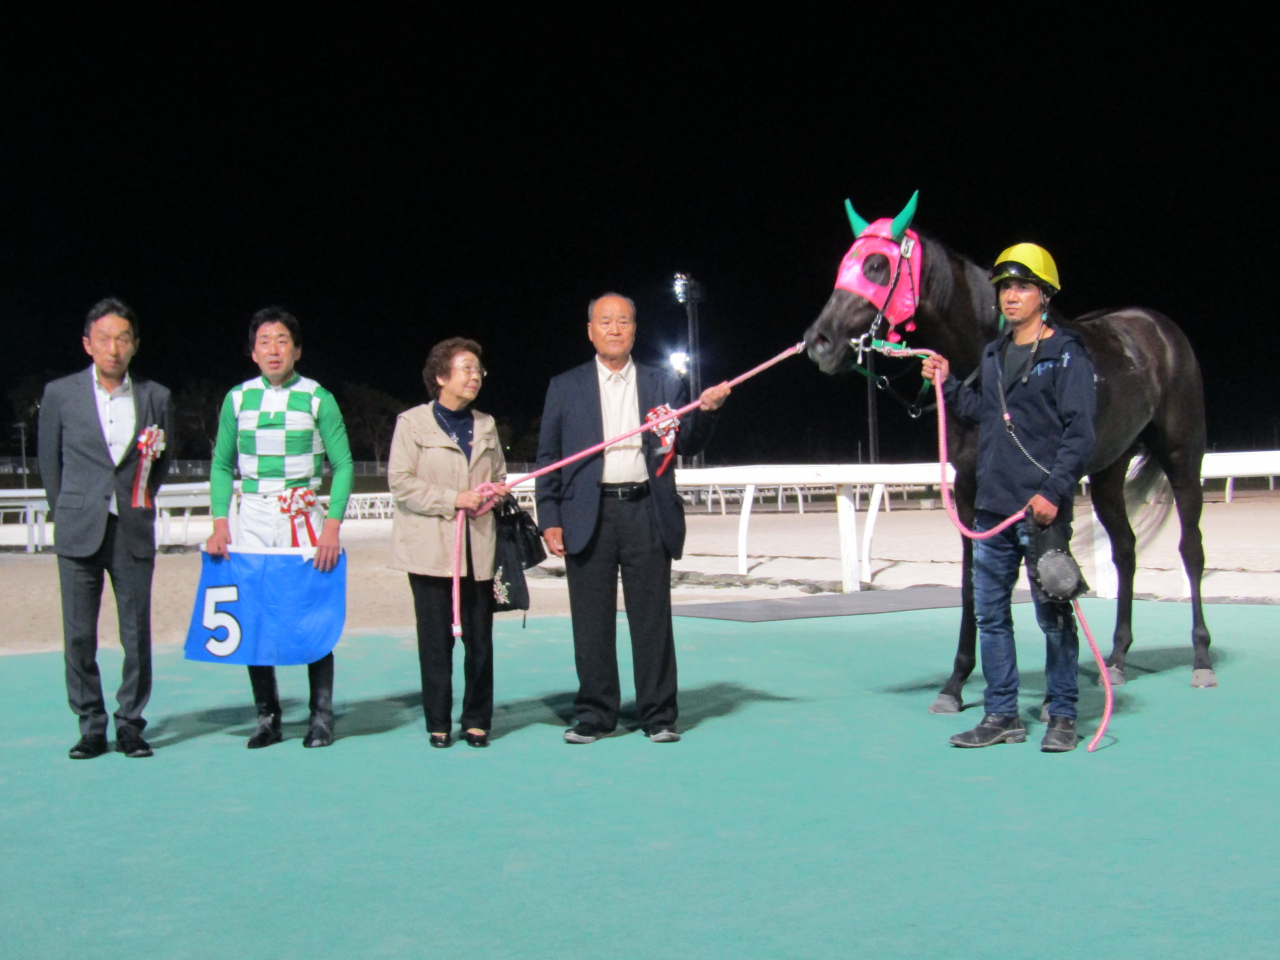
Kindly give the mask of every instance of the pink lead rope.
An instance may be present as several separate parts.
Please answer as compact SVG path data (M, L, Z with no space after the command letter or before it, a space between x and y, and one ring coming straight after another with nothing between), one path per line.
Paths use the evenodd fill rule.
M960 519L952 501L947 475L948 458L945 404L941 382L934 382L938 416L939 456L941 471L941 484L944 506L951 521L964 536L976 540L988 539L1026 517L1025 509L1011 516L990 530L979 532L967 528ZM1108 725L1113 709L1113 691L1106 664L1096 644L1078 601L1074 598L1073 605L1099 670L1105 693L1104 713L1099 727L1087 747L1088 752L1094 752ZM910 356L921 357L938 356L934 350L885 347L881 351L890 356L906 357Z
M452 592L453 612L452 635L462 637L460 584L463 548L467 517L479 517L493 508L497 501L497 487L491 483L485 483L476 488L476 492L487 498L481 507L475 509L459 508L456 516ZM618 436L585 449L526 475L521 482L537 478L556 471L571 463L595 454L621 441L646 431L656 430L664 433L673 429L670 422L699 407L702 401L698 398L677 410L668 412ZM721 385L732 388L780 362L803 351L806 343L802 342L783 351L773 358ZM674 452L675 437L671 437L671 445Z

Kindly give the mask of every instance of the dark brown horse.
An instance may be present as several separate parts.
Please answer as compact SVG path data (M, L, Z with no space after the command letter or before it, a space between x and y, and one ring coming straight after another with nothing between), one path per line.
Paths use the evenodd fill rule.
M1096 446L1088 469L1094 510L1110 538L1119 587L1113 649L1107 661L1113 683L1125 683L1125 658L1133 640L1131 621L1137 542L1126 508L1126 477L1132 457L1146 457L1134 483L1151 487L1161 471L1167 477L1181 525L1180 551L1192 594L1193 687L1216 687L1201 599L1204 554L1199 524L1202 508L1200 469L1207 439L1200 367L1186 336L1172 321L1151 309L1135 308L1095 312L1068 321L1051 313L1051 321L1077 331L1089 352L1097 377ZM892 243L908 242L907 253L921 259L914 314L902 328L910 346L931 348L949 359L953 375L964 379L977 368L983 347L999 334L996 298L986 270L928 237L906 238L901 214L893 224ZM836 289L806 335L809 356L825 373L834 374L853 367L856 344L865 335L884 336L888 329L883 309L850 289ZM953 672L929 711L950 714L962 708L962 688L975 666L976 624L973 599L972 542L963 537L962 621ZM961 519L972 527L975 515L977 427L948 414L949 455L956 471L956 500ZM882 244L855 244L844 264L861 259L856 268L867 282L859 287L885 306L893 296L875 297L875 289L911 280L910 272L882 252ZM855 235L863 234L868 226L848 208Z

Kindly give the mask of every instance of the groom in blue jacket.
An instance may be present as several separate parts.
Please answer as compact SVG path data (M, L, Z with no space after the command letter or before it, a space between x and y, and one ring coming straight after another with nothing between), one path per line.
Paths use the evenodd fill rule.
M1057 267L1046 249L1022 242L1002 252L991 274L1006 332L984 349L978 384L967 385L950 376L948 361L940 356L925 360L924 376L942 382L948 407L959 417L979 424L976 528L988 531L1023 508L1039 527L1059 526L1064 542L1070 542L1075 488L1087 469L1095 441L1096 392L1093 368L1082 341L1070 328L1052 322L1048 302L1060 289ZM1018 712L1019 675L1010 603L1021 562L1031 571L1035 558L1031 531L1021 522L973 545L974 608L980 633L982 668L987 682L984 719L973 729L950 738L956 747L971 748L1026 741L1027 732ZM1040 749L1046 753L1070 752L1077 746L1078 636L1070 602L1049 599L1031 577L1031 589L1038 623L1045 635L1048 726Z
M714 429L714 416L731 390L722 384L702 392L700 409L685 415L674 437L648 431L537 479L538 524L551 554L565 558L579 687L575 703L575 725L564 733L566 743L588 744L615 732L621 700L616 651L616 593L620 571L630 631L639 724L652 742L678 742L677 671L671 616L670 563L682 555L686 528L682 502L676 490L672 454L690 456L702 450ZM684 383L656 368L636 364L630 359L636 332L635 305L629 298L610 292L589 303L587 334L597 354L591 361L551 379L543 412L537 462L542 467L621 434L688 402Z

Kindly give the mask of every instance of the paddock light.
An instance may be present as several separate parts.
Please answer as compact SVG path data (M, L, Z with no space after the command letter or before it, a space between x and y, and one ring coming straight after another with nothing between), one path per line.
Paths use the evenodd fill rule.
M681 304L702 302L702 291L699 283L686 273L677 273L674 278L673 287L676 298Z
M681 378L687 374L689 365L690 357L685 351L676 351L669 355L668 362L671 367Z

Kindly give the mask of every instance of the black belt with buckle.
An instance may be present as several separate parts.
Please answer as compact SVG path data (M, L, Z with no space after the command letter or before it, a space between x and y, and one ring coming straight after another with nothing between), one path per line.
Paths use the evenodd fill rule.
M606 498L612 498L627 501L638 501L649 495L649 485L648 481L637 483L601 483L601 497Z

